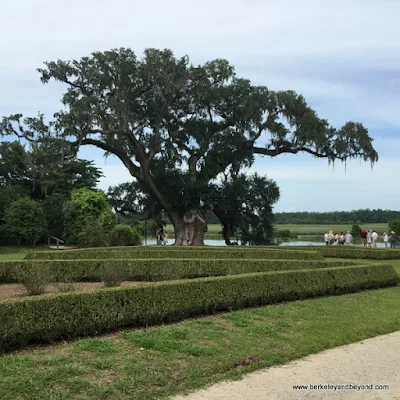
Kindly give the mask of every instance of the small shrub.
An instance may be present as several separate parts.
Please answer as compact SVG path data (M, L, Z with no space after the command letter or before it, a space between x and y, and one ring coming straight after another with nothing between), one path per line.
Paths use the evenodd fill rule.
M127 268L123 265L121 265L116 268L114 265L107 264L102 266L100 273L101 279L104 283L104 287L116 287L120 285L123 281L128 280L129 276L129 272Z
M354 224L352 225L351 234L353 238L353 241L359 241L360 237L361 228L358 224Z
M82 232L79 237L78 245L82 247L105 247L109 246L109 234L105 227L104 227L100 221L90 221L86 226Z
M42 265L31 263L25 265L21 265L15 273L17 281L23 284L29 296L41 295L45 292L46 288L51 281L51 273L49 265Z
M141 244L141 238L139 232L134 228L126 224L120 224L115 227L112 231L110 237L110 246L133 246Z

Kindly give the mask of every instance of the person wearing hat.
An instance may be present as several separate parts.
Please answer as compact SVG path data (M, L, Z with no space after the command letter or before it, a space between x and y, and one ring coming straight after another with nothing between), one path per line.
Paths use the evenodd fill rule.
M390 237L389 238L390 244L390 248L396 248L396 235L394 231L391 231Z

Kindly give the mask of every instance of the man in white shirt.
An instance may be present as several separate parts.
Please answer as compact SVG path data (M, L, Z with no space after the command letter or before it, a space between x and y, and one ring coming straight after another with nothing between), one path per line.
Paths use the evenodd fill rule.
M347 231L346 235L345 236L345 244L348 245L352 245L353 241L353 238L350 232L351 231Z
M327 246L328 244L329 246L329 237L328 232L325 232L324 236L324 240Z
M371 235L372 247L377 247L377 240L379 235L378 234L374 229Z

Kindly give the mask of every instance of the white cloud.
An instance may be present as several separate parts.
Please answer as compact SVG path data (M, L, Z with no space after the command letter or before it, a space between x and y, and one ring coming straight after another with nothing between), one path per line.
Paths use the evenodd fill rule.
M115 186L121 183L129 182L134 180L133 179L126 167L121 164L123 163L113 164L104 164L98 163L97 165L103 171L104 177L100 179L99 186L101 189L107 191L110 186Z
M247 56L262 58L279 55L286 55L298 57L332 55L346 58L351 57L355 63L367 58L377 59L375 51L379 50L380 60L396 55L391 51L397 49L399 32L398 17L400 13L400 3L390 0L377 2L373 0L355 1L340 0L333 2L322 0L308 0L306 4L293 0L283 0L279 2L268 0L204 0L200 2L177 0L165 2L150 0L144 2L125 0L114 0L111 7L109 1L89 0L39 0L29 3L24 0L15 0L2 9L2 23L0 27L0 46L3 52L3 60L0 65L8 70L12 64L20 68L25 66L18 61L25 60L31 65L48 57L54 58L79 55L83 52L112 47L131 46L139 50L149 46L173 47L179 52L190 53L200 58L228 55L237 60Z
M400 2L396 0L338 0L334 2L323 0L309 0L305 2L294 0L204 0L200 2L177 0L164 1L154 0L141 1L115 0L111 3L105 0L14 0L3 7L0 28L0 116L13 112L35 114L38 110L51 114L59 108L60 85L53 84L42 86L36 69L46 60L77 58L95 51L119 47L131 47L139 54L147 47L172 48L178 56L188 54L196 64L217 57L227 57L237 68L238 73L273 89L293 89L305 95L321 116L338 126L349 120L360 120L380 136L375 143L382 158L372 172L366 164L350 163L346 175L339 164L333 170L323 162L302 157L280 157L276 160L258 162L255 166L277 180L282 190L282 196L278 208L291 209L332 209L331 202L338 208L374 207L384 203L398 209L395 199L400 197L397 186L392 183L394 171L399 171L400 148L397 138L385 139L384 127L400 127L398 116L400 101L397 91L400 71L400 25L398 21ZM96 159L106 176L101 181L102 188L130 180L130 176L123 166L109 161L104 166L99 153L84 150L86 157ZM383 75L381 86L372 84L377 75ZM363 74L367 77L356 82L348 78Z

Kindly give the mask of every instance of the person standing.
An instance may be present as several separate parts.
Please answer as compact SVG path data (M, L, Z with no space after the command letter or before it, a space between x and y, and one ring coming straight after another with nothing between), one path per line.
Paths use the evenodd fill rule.
M377 247L377 241L379 236L377 232L374 229L371 234L371 237L372 247L375 248Z
M163 229L160 229L157 235L157 245L162 246L163 244L164 236L163 231L164 233Z
M390 244L390 248L396 248L396 235L394 231L391 231L390 237L389 238Z
M389 236L385 231L382 235L382 238L386 248L388 247L388 244Z
M347 231L346 235L345 236L345 245L352 245L353 243L353 238L350 232L351 231Z
M367 239L368 233L366 229L361 229L360 234L360 236L364 245L364 247L367 247Z
M329 246L329 236L327 230L324 235L324 240L327 246L328 244Z
M370 248L372 243L372 239L371 234L372 236L372 232L369 228L369 230L367 230L367 247Z
M339 243L339 237L340 237L339 233L336 233L334 236L334 241L337 246Z
M334 235L332 230L330 230L328 234L329 244L330 245L332 245L334 241Z
M168 236L166 231L164 230L163 245L166 246L168 242Z

